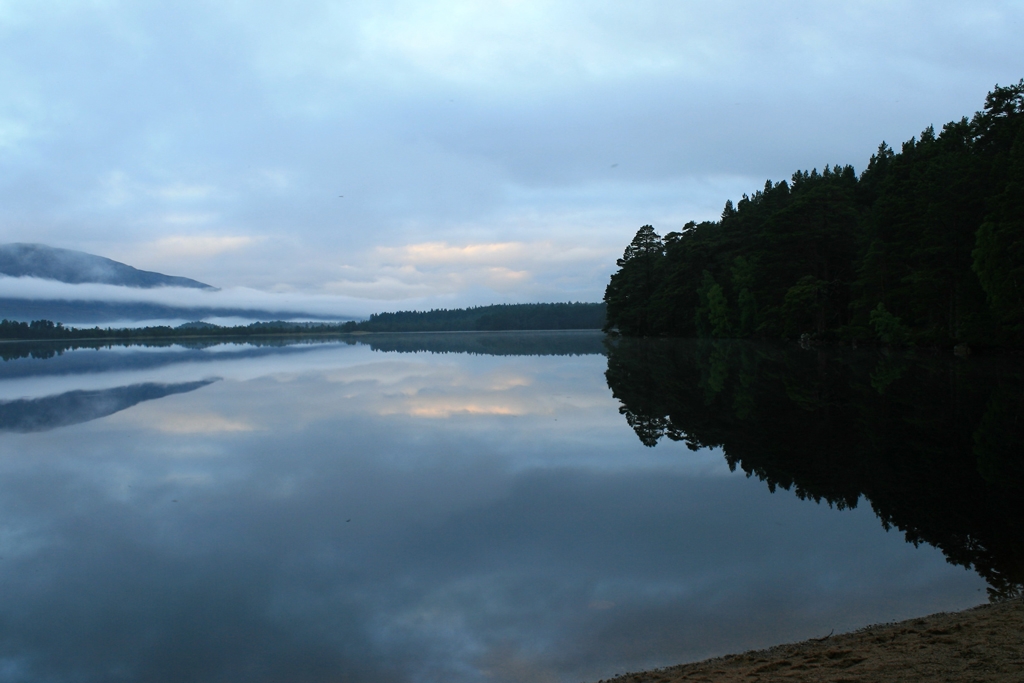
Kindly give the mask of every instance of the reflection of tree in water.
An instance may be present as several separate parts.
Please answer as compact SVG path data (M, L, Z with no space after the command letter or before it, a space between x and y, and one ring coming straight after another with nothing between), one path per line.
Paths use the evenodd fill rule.
M603 334L595 330L573 331L526 331L482 332L398 333L383 333L347 338L345 342L369 345L374 351L407 353L426 352L440 354L452 353L500 356L553 356L597 355L605 353Z
M377 351L411 353L417 352L520 356L577 355L599 355L605 353L603 334L596 330L553 330L548 331L437 332L431 333L376 333L358 336L313 334L305 335L248 336L244 337L216 336L205 338L176 337L167 339L46 341L40 342L11 342L0 344L0 361L27 359L48 360L72 350L144 347L201 350L211 347L229 345L269 348L307 346L325 343L365 344Z
M40 360L47 360L61 355L67 351L83 349L142 348L179 348L197 350L228 344L256 347L280 347L320 342L325 338L293 336L255 337L233 338L226 337L193 338L181 337L164 339L116 340L88 340L7 342L0 344L0 361L10 361L28 358Z
M684 442L691 448L722 447L729 465L764 480L773 492L777 487L795 490L796 495L843 508L855 506L864 495L886 528L899 528L911 543L927 542L941 549L951 563L974 568L988 581L991 600L1020 594L1024 585L1024 367L985 359L962 360L935 356L901 356L845 350L811 351L741 342L621 340L609 344L607 382L622 404L620 411L645 445L653 446L663 437Z

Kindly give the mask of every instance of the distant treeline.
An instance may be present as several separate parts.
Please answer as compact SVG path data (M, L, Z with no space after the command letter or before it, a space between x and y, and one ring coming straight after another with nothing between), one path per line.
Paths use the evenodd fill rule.
M892 345L1017 344L1024 340L1024 79L1016 85L996 88L987 96L983 112L946 124L938 134L930 127L895 151L882 143L859 178L851 166L825 167L824 171L796 172L790 182L767 182L762 190L726 205L719 221L692 223L661 238L650 225L641 228L625 252L606 290L607 326L630 336L686 336L724 338L784 338L870 340Z
M176 327L166 326L154 326L138 328L81 328L69 327L47 320L37 320L30 323L13 321L5 319L0 322L0 340L119 340L138 340L204 337L242 337L273 334L305 334L321 332L338 332L341 326L333 324L273 322L259 322L243 326L221 326L200 322L188 323Z
M605 321L605 305L601 303L551 303L547 304L517 304L486 306L463 309L447 309L373 314L368 321L350 321L338 324L322 323L259 322L243 326L219 326L203 322L188 323L176 327L156 326L137 328L76 328L46 320L37 320L30 323L5 320L0 321L0 340L135 340L206 337L246 337L277 334L299 335L368 332L480 331L601 329Z
M71 350L142 346L150 348L171 347L198 350L225 343L242 343L252 347L280 347L331 341L354 345L366 345L375 351L406 353L466 354L496 356L568 356L605 354L604 335L596 330L531 332L519 334L460 333L456 334L408 333L361 335L331 334L313 335L303 332L257 335L128 338L13 341L0 345L0 360L8 361L26 358L51 359Z
M605 323L605 303L539 303L535 304L506 304L457 309L437 309L424 312L410 311L373 314L367 321L346 323L341 326L344 331L391 332L468 331L601 329Z

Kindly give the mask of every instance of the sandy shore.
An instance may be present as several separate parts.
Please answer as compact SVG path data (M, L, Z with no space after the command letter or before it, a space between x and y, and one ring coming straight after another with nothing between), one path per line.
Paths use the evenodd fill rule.
M616 683L672 683L676 682L749 683L777 681L847 683L884 683L910 681L949 681L1024 682L1024 601L1018 599L1007 602L987 605L956 613L942 613L901 622L871 626L855 632L791 644L647 672L627 674L610 680Z

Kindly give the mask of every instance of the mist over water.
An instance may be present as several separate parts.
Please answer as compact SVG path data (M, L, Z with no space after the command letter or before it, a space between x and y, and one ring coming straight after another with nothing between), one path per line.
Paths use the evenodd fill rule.
M46 319L76 325L113 325L128 322L140 327L144 321L179 319L188 321L206 318L239 318L255 320L282 319L321 320L347 320L366 316L380 308L382 302L358 301L350 297L288 292L267 292L244 288L204 289L169 286L148 289L96 283L72 284L34 277L0 277L0 304L7 319L24 320Z
M634 429L636 420L640 384L605 374L615 367L643 368L643 354L608 348L597 333L367 336L358 342L90 348L52 347L8 354L0 366L0 417L16 414L15 426L71 401L79 418L32 429L0 429L0 660L8 680L183 680L580 681L777 643L985 601L985 581L926 543L916 547L882 525L869 505L840 509L729 470L728 449L661 439L646 447Z

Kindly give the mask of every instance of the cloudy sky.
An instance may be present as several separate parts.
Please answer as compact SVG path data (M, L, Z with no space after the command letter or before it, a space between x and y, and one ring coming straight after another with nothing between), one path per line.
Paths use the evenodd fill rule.
M662 234L690 220L717 217L725 201L804 168L851 162L859 172L882 139L892 144L981 108L986 91L1024 77L1024 4L1020 0L776 2L455 0L145 2L0 0L0 242L29 241L86 251L222 287L338 298L349 312L501 302L600 299L615 259L640 225L651 222Z

